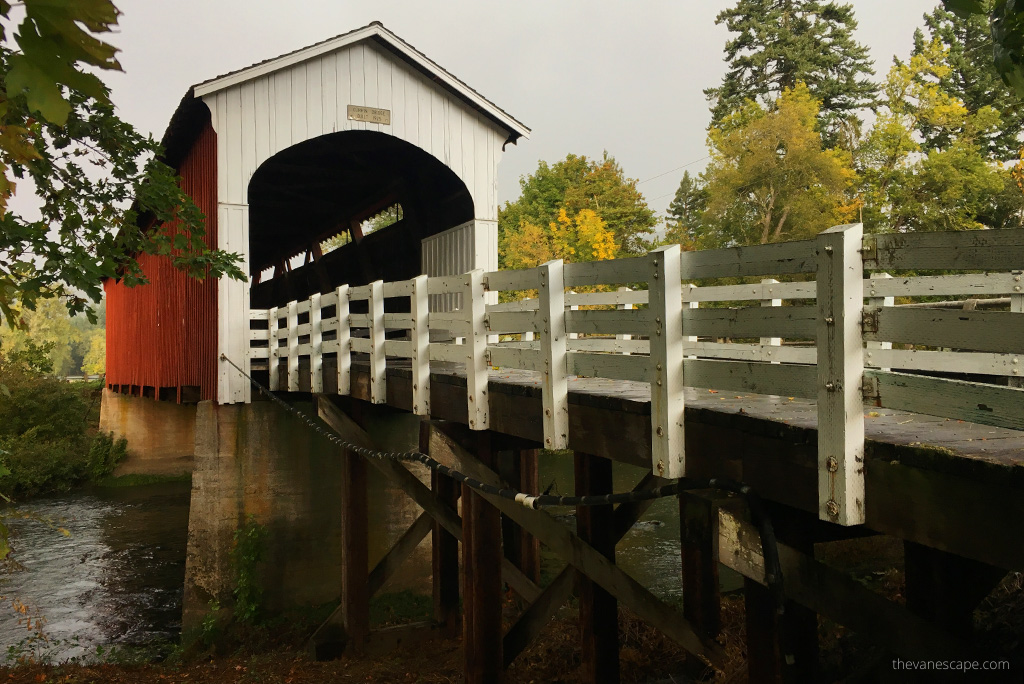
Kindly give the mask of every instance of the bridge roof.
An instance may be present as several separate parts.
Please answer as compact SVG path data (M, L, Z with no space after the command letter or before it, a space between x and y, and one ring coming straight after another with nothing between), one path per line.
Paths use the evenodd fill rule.
M195 97L202 97L279 70L361 42L372 42L406 62L440 86L451 92L469 106L483 114L498 126L507 130L511 141L521 137L529 137L530 129L512 116L385 27L377 20L368 25L277 57L262 61L244 68L207 80L193 87Z

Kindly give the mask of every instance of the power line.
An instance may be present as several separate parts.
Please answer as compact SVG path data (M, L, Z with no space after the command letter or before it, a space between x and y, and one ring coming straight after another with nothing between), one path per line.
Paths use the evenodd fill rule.
M710 154L698 159L687 163L675 168L637 182L637 185L642 184L669 174L687 167L705 160L710 159Z

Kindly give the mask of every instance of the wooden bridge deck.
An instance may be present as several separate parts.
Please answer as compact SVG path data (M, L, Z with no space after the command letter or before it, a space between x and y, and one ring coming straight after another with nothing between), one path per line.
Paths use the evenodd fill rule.
M866 528L1009 569L1024 567L1024 432L883 408L865 407L866 453ZM796 398L686 388L685 404L688 475L695 477L728 477L748 484L765 499L810 512L817 508L817 447L815 402ZM569 448L650 469L651 434L649 383L574 377L569 380ZM513 369L491 369L489 389L491 430L539 444L543 443L540 373ZM431 418L467 423L466 380L462 364L434 362L431 377ZM408 411L412 408L411 372L406 360L391 358L387 370L387 406ZM358 354L352 365L352 396L369 402L369 366ZM324 393L333 394L335 371L328 358L324 368Z

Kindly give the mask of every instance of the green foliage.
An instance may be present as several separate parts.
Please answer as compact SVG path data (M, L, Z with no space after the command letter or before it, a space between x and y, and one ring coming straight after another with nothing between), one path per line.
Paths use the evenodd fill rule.
M945 51L945 62L949 69L937 82L943 91L961 101L969 114L976 114L988 106L1000 114L999 124L979 136L978 142L985 156L1005 160L1017 155L1024 126L1024 101L1003 82L995 66L992 41L988 19L980 14L961 16L938 7L924 16L927 34L917 31L914 37L914 55L924 55L935 40ZM942 126L933 126L927 121L919 121L918 130L924 137L924 149L942 149L948 147L953 139L965 133L962 129L949 130Z
M708 198L707 190L699 179L692 177L687 170L682 178L673 200L670 204L667 213L667 221L666 242L680 244L686 249L692 249L695 244L701 228L702 216L707 204Z
M993 62L997 71L1005 82L1019 95L1024 97L1024 3L1019 0L942 0L946 9L964 18L979 15L987 19L992 39Z
M0 311L12 327L18 323L20 310L34 310L39 300L60 297L72 313L87 311L88 300L99 301L102 277L122 277L129 286L146 281L135 257L141 253L165 254L178 266L195 277L226 275L244 279L236 255L205 247L203 216L180 187L175 171L158 160L159 145L118 118L103 83L93 72L98 69L120 69L114 48L94 36L114 29L119 12L109 0L78 0L74 2L24 0L25 17L14 34L17 45L0 29L0 226ZM22 179L30 179L41 210L41 220L29 220L7 209L7 202ZM149 218L161 223L177 219L176 230L148 230ZM9 20L12 4L0 0L0 18Z
M886 100L858 153L864 202L864 223L869 230L884 232L916 230L964 230L984 227L978 219L986 214L1005 214L1007 210L991 211L996 200L1011 201L1005 193L1004 171L992 163L984 153L985 142L999 123L999 113L988 105L972 113L960 99L945 90L943 83L952 70L947 61L947 53L939 41L923 44L907 63L897 62L890 70L884 88ZM931 130L933 145L941 140L945 146L924 149L914 132Z
M857 25L851 5L817 0L737 0L736 5L719 13L715 23L724 23L734 36L726 43L725 52L728 69L720 87L704 90L712 105L712 127L716 127L751 99L768 106L786 89L792 89L804 82L814 98L820 102L819 120L826 147L832 147L844 138L849 138L848 131L860 127L857 112L875 102L877 87L870 79L873 71L868 49L852 38Z
M0 383L7 388L10 396L0 396L0 453L0 461L8 472L0 474L0 492L7 496L20 496L67 490L76 485L109 474L125 455L126 441L106 434L94 434L94 404L92 394L96 389L84 383L70 384L42 374L40 364L47 363L44 355L27 351L0 362Z
M643 254L651 245L649 238L656 223L655 215L636 186L636 180L627 178L614 158L605 153L601 160L589 160L584 156L570 155L552 166L541 160L536 173L520 178L521 196L514 202L508 202L499 210L499 253L503 267L507 267L507 256L516 252L515 241L525 226L539 227L542 231L553 225L558 226L563 212L571 221L577 221L581 215L590 223L586 210L592 212L611 233L617 254L625 256ZM607 252L607 244L598 251Z
M769 110L752 101L723 121L720 128L712 127L708 136L711 160L702 178L708 199L701 217L701 232L696 241L701 248L731 245L759 244L812 237L823 229L849 221L858 206L851 192L855 175L848 152L822 148L821 137L814 128L819 106L807 87L798 83L794 90L786 89Z
M250 515L242 526L234 532L234 545L231 552L231 560L235 572L234 603L234 619L241 624L252 625L256 623L262 607L263 592L260 573L260 566L264 558L267 533L266 527L257 522L255 516Z

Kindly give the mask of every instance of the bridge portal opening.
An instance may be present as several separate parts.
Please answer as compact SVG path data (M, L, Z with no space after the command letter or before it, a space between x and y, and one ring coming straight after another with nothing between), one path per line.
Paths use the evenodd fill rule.
M379 279L394 281L408 279L422 273L422 240L474 219L473 199L464 182L442 162L417 146L387 134L371 131L343 131L314 138L286 149L269 158L255 172L248 186L251 307L268 308L307 298L315 292L327 293L341 284L362 285Z

